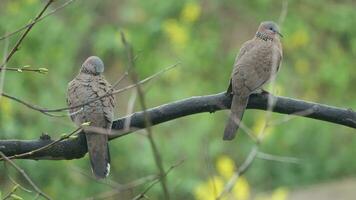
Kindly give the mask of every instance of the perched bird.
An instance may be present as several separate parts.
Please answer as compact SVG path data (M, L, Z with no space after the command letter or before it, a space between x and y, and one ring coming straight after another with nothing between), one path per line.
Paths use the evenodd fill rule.
M232 140L235 136L247 105L250 94L258 89L273 77L278 70L282 57L282 48L279 37L283 37L279 30L279 28L277 24L271 21L265 21L260 24L254 38L244 43L235 61L231 77L228 93L232 93L231 113L225 127L223 139L226 140Z
M115 102L114 96L110 95L102 98L97 98L106 94L112 89L111 85L107 82L102 74L104 70L104 63L99 57L91 56L85 60L77 76L68 84L67 99L68 106L71 107L83 104L83 107L75 108L69 110L72 121L76 123L79 126L86 122L90 122L89 126L83 128L86 136L88 150L91 163L92 171L97 178L104 178L109 174L110 168L110 157L108 145L108 134L110 133L113 119L114 106ZM97 99L96 101L84 104L95 99Z

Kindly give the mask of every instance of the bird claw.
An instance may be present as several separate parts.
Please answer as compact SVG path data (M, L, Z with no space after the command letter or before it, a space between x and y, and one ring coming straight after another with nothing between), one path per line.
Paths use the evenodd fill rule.
M262 88L260 93L263 95L270 95L271 93L266 90L263 89Z

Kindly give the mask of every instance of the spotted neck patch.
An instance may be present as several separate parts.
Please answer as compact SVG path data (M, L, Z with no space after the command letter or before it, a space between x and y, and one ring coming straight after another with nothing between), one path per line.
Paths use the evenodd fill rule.
M265 41L269 41L267 40L273 41L273 38L266 34L265 33L257 32L256 35L256 37Z

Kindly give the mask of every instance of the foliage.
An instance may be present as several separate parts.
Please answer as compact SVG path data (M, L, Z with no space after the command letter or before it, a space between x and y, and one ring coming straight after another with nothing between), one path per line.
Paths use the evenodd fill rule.
M234 59L242 43L252 37L260 21L271 19L277 21L282 7L282 1L270 0L244 1L240 0L206 1L185 0L181 1L136 0L130 1L83 1L77 0L65 9L37 24L26 39L8 66L17 67L28 65L32 67L49 69L47 74L6 72L4 86L4 91L41 106L53 108L66 106L65 96L67 84L75 75L84 59L90 55L98 55L105 61L107 78L113 82L124 73L127 62L119 31L124 31L138 56L137 69L141 79L171 64L181 61L181 66L165 74L157 80L144 87L149 107L192 96L216 93L226 89ZM276 94L350 108L356 108L355 93L356 76L353 65L356 61L356 15L354 2L346 1L302 1L289 1L287 17L282 25L284 54L283 65L276 81ZM261 196L257 199L285 199L289 190L295 187L348 176L356 174L355 148L356 138L352 129L305 118L297 118L270 128L261 148L265 152L279 155L299 157L304 163L299 165L257 160L237 184L232 195L239 195L240 199L249 199L250 194L271 190L275 191L271 197ZM185 157L185 162L168 174L168 186L174 199L209 199L217 193L204 193L210 197L200 197L201 190L221 189L234 168L234 163L238 166L243 162L253 143L241 130L236 140L228 143L221 140L227 111L210 114L202 114L183 118L154 127L153 131L166 168ZM51 196L63 199L74 199L90 197L113 189L109 186L91 179L80 172L90 173L88 157L79 160L61 161L43 161L21 160L16 161L43 190ZM50 118L6 99L0 98L0 121L1 139L35 139L45 132L55 138L76 128L68 118ZM147 138L139 132L110 142L112 167L111 179L123 184L157 172ZM13 31L30 21L45 3L39 0L0 0L0 35ZM14 187L7 175L13 177L21 184L28 186L19 173L9 167L0 165L0 187L3 196ZM255 133L264 125L265 111L247 110L243 120ZM127 103L132 93L128 92L119 95L117 118L127 113ZM161 189L158 183L147 195L155 199L161 197ZM18 190L15 194L27 200L33 194ZM141 192L148 184L132 189L133 195ZM11 48L19 37L18 34L8 39ZM272 114L274 120L284 119L282 115ZM58 0L52 8L59 6L66 1ZM0 40L0 46L4 47L5 42ZM126 80L121 86L130 83Z

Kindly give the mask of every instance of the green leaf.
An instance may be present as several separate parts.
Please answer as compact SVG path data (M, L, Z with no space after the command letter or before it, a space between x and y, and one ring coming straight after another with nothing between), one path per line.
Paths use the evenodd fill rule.
M69 137L68 136L68 135L64 133L60 136L61 139Z
M73 135L68 138L73 139L75 139L79 137L77 135Z
M90 122L85 122L80 125L82 126L88 126L92 123Z
M38 71L39 69L39 73L43 74L47 74L49 70L46 68L39 68Z
M11 194L10 197L11 197L15 200L23 200L23 198L15 194Z

